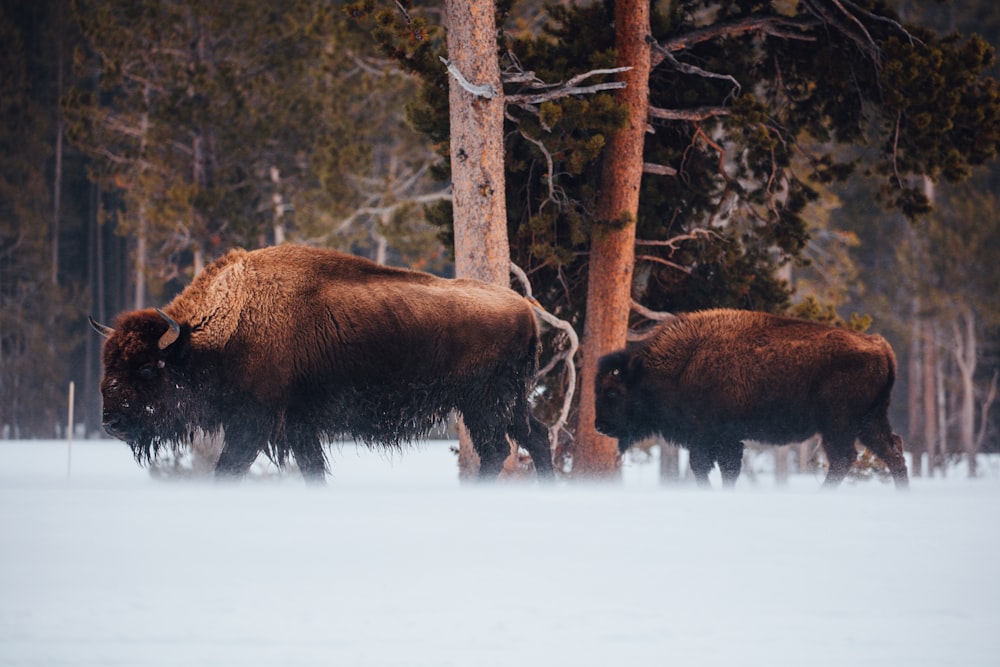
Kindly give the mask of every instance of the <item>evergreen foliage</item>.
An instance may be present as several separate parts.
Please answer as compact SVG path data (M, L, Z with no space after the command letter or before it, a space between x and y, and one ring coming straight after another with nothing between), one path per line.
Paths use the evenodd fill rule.
M777 275L780 267L803 262L811 231L806 208L819 197L820 188L847 178L857 167L882 181L882 201L912 217L927 210L928 202L913 184L915 175L956 181L996 155L1000 112L996 82L983 74L992 65L993 49L979 36L937 35L926 28L904 24L883 2L842 3L676 0L669 14L653 14L653 34L661 59L651 77L651 105L666 113L653 115L645 149L647 163L664 167L668 175L646 173L638 222L639 247L634 298L655 310L682 311L718 305L782 311L790 305L791 287ZM623 119L610 94L563 97L536 105L509 104L507 136L509 234L514 257L538 285L537 296L554 312L581 314L589 239L604 226L623 223L594 219L600 161L606 137ZM614 64L611 1L546 5L544 26L536 34L502 34L498 52L508 75L530 72L550 84ZM405 14L390 5L377 10L372 0L351 9L356 17L376 12L376 35L386 53L407 63L427 81L422 101L409 116L447 151L443 68L435 60L441 44L424 22L414 30L414 6ZM525 92L523 77L509 77L508 96ZM874 145L843 160L838 146ZM429 216L449 234L447 207Z

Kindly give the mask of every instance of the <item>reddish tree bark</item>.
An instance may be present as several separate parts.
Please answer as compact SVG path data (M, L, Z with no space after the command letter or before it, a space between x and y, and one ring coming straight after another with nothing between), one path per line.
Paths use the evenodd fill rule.
M585 326L583 335L579 416L573 453L573 473L578 477L617 478L620 474L617 441L597 433L594 427L594 378L599 357L624 346L626 341L634 260L635 222L637 216L643 164L643 150L649 103L650 48L645 38L650 34L649 0L617 0L615 4L615 28L618 65L632 68L619 76L628 84L616 92L616 101L629 109L629 117L626 125L610 137L603 160L602 190L597 217L606 225L594 234L591 244Z

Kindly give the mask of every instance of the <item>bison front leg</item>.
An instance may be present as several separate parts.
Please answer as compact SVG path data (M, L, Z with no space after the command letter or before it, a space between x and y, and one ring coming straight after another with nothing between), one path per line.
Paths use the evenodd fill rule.
M317 437L314 436L306 441L300 441L297 448L293 448L296 463L306 482L311 485L320 485L325 484L327 468L325 454Z
M326 480L327 466L326 457L316 428L309 425L309 417L297 413L287 415L283 433L278 438L277 452L280 463L284 463L289 453L293 456L299 470L308 484L324 484Z
M234 415L235 418L223 425L224 437L224 444L222 452L215 468L215 475L217 480L242 478L247 473L266 443L266 437L262 436L264 428L260 422L247 415Z
M215 468L215 476L217 480L236 480L244 477L258 456L259 451L256 447L248 446L246 442L232 442L228 437Z
M716 457L722 476L723 485L730 488L735 485L740 475L742 466L744 447L743 442L737 442L733 444L727 444L720 446Z
M855 445L855 438L851 436L832 435L822 434L822 445L828 461L829 467L823 486L828 489L833 489L837 488L849 472L857 457L857 451Z

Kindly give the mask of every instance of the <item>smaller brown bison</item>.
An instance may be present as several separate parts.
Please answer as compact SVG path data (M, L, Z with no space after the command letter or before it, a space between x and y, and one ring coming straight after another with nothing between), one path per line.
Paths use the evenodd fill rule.
M633 347L601 358L596 379L596 429L619 440L619 450L625 452L635 441L656 434L689 449L691 469L700 485L707 485L709 472L717 462L725 485L733 485L739 476L745 439L777 445L800 442L818 433L830 465L824 486L835 487L843 480L856 459L855 440L859 440L888 466L897 488L907 488L908 480L901 439L893 433L887 415L896 369L895 354L884 338L803 320L756 312L719 309L683 315L659 328L652 337Z
M196 432L224 432L224 447L215 469L219 477L243 475L262 451L280 465L292 457L307 480L323 481L327 468L322 441L345 433L372 445L396 446L422 436L454 410L461 413L481 461L480 476L487 479L497 476L509 451L508 438L528 450L539 476L551 478L553 471L546 429L528 410L537 364L539 334L531 303L512 290L471 280L449 280L418 272L391 268L331 250L286 245L254 251L233 250L206 268L163 310L146 309L120 315L113 328L95 326L108 338L103 347L103 424L108 433L127 442L140 463L148 461L164 443L189 442Z

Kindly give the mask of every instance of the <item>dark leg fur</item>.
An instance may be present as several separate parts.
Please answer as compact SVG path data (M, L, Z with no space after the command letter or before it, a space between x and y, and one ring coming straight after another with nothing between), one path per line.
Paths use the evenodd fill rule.
M230 440L228 436L215 469L215 476L217 480L237 480L243 477L249 470L259 453L258 449L246 446L246 442L237 442Z
M554 477L550 444L548 438L548 430L542 422L528 414L526 419L519 416L515 416L514 422L508 432L511 438L528 452L534 464L538 478L550 479Z
M723 485L727 487L733 487L735 484L741 472L744 447L743 442L738 442L734 445L724 444L719 447L717 456L717 460L722 476Z
M496 478L503 468L504 462L510 453L510 447L503 429L500 425L480 418L479 414L472 412L463 412L463 418L471 440L473 447L480 459L479 479L484 480L492 480Z
M311 429L286 425L286 435L288 447L294 457L300 471L307 483L321 485L325 483L327 468L325 454L317 434Z
M858 456L855 446L855 438L848 436L830 436L822 434L822 444L829 463L829 469L824 484L824 488L833 489L838 487L850 470Z
M711 484L707 478L714 465L714 459L709 447L701 445L692 445L689 449L689 453L690 465L698 485L705 488L710 488Z
M908 489L908 477L905 459L903 455L903 444L901 438L892 432L888 420L883 418L876 421L864 429L859 438L870 451L887 465L893 478L895 486L899 491Z

